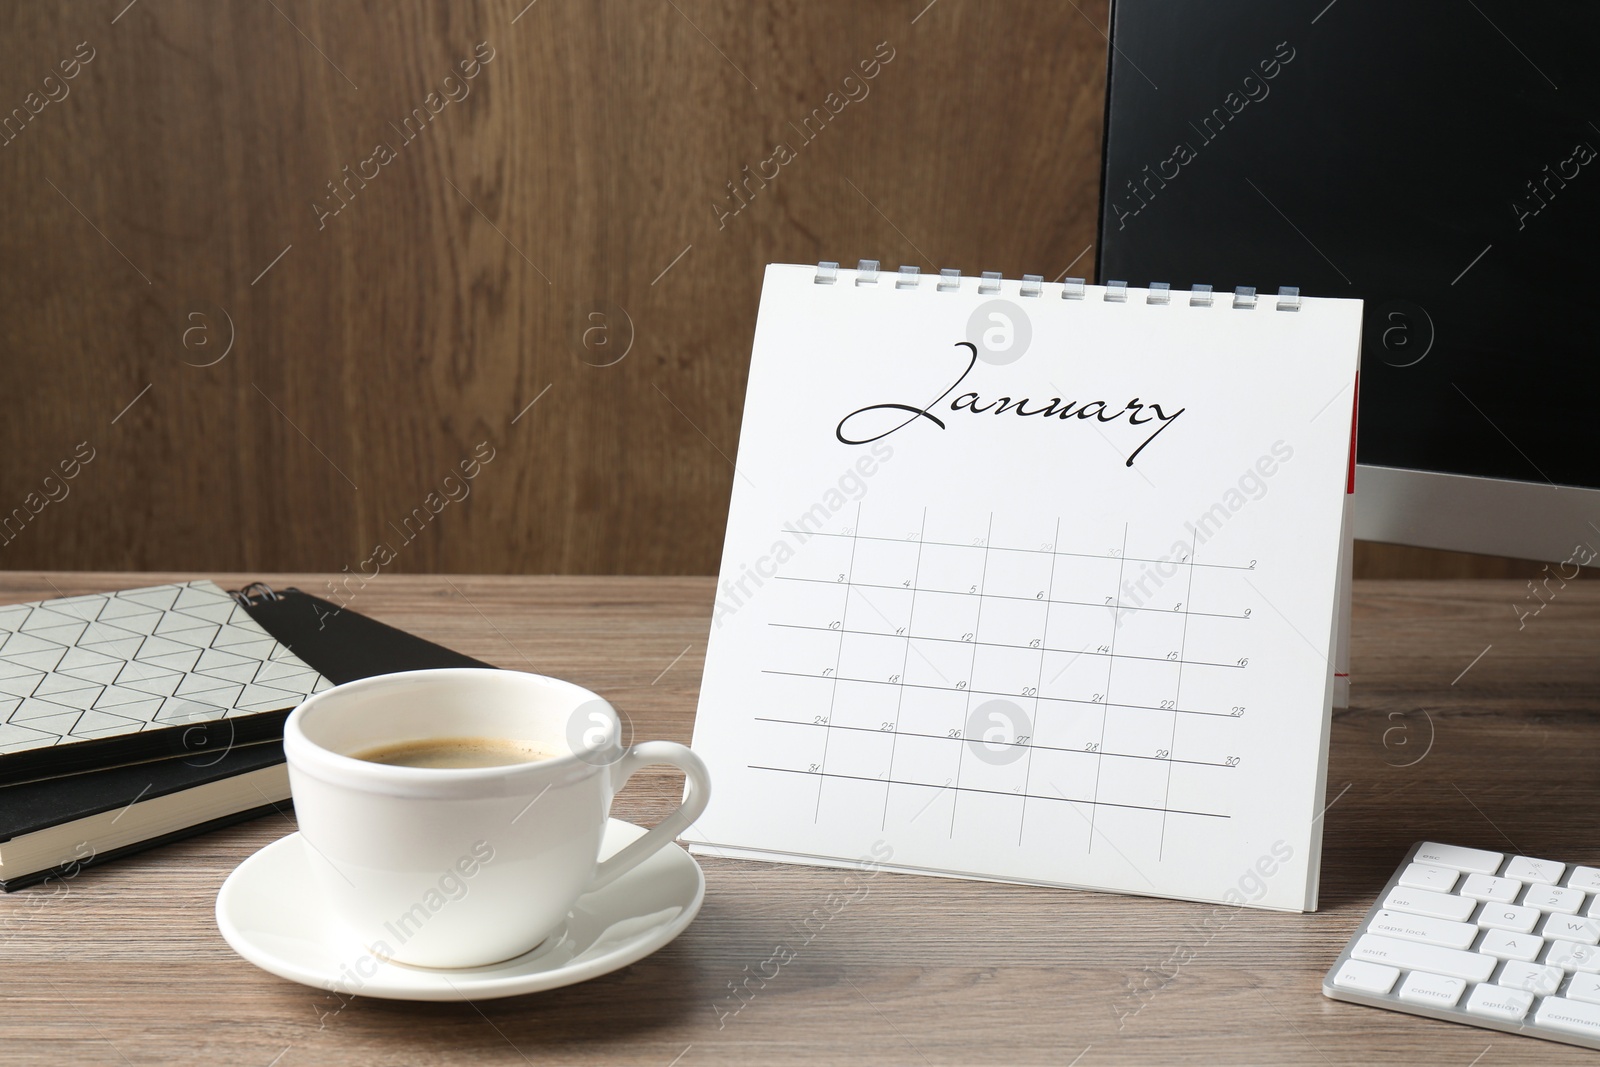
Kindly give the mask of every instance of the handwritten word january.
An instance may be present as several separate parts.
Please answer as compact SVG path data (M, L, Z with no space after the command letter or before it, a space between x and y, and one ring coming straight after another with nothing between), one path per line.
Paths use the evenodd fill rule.
M1124 421L1131 426L1159 425L1126 457L1125 466L1132 467L1137 456L1187 408L1180 408L1168 414L1160 404L1142 402L1137 396L1116 410L1105 400L1082 402L1053 397L1038 407L1029 408L1032 398L1001 396L985 402L979 392L964 392L949 403L947 412L965 412L972 415L1012 415L1065 421L1072 418L1107 423ZM974 368L978 357L977 345L963 341L955 346L969 350L966 366L956 380L930 403L923 405L889 402L869 405L843 416L836 429L837 440L848 445L867 444L881 439L919 420L927 420L942 430L947 429L946 420L933 412L962 384ZM869 413L880 411L909 413L905 419L878 433L850 429L851 422L873 421Z

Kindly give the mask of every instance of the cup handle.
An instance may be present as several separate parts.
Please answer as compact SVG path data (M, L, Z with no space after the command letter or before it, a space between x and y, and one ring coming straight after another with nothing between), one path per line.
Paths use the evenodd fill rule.
M599 863L596 874L586 891L602 888L641 863L652 854L672 841L698 819L707 806L710 793L710 779L704 763L686 746L670 741L651 741L631 746L612 767L613 792L619 792L628 780L643 767L653 765L669 765L680 769L686 776L686 792L682 804L642 837L632 842L615 855Z

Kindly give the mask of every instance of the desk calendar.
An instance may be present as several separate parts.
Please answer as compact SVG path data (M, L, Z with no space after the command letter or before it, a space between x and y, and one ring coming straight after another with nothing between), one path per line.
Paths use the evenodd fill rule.
M774 264L765 277L716 607L694 739L717 784L711 807L686 837L704 852L823 864L870 862L894 870L1147 894L1292 910L1315 909L1346 479L1349 470L1361 302L1122 285L882 273L866 262L856 271Z

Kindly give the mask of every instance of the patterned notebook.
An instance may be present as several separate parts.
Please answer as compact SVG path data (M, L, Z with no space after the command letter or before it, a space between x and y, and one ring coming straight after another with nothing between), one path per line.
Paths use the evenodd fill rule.
M154 758L178 743L179 749L246 739L235 728L236 721L270 712L278 720L310 694L330 687L330 683L260 626L231 596L208 580L66 598L0 607L0 781L16 779L17 775L58 773L119 758ZM258 724L270 735L270 721Z

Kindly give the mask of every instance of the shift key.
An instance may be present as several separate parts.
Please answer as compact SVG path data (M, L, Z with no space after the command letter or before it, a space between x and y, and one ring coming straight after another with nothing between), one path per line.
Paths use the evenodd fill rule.
M1399 967L1408 970L1420 970L1464 979L1473 982L1482 982L1487 980L1497 964L1497 958L1476 953L1372 934L1363 934L1351 951L1351 958Z

